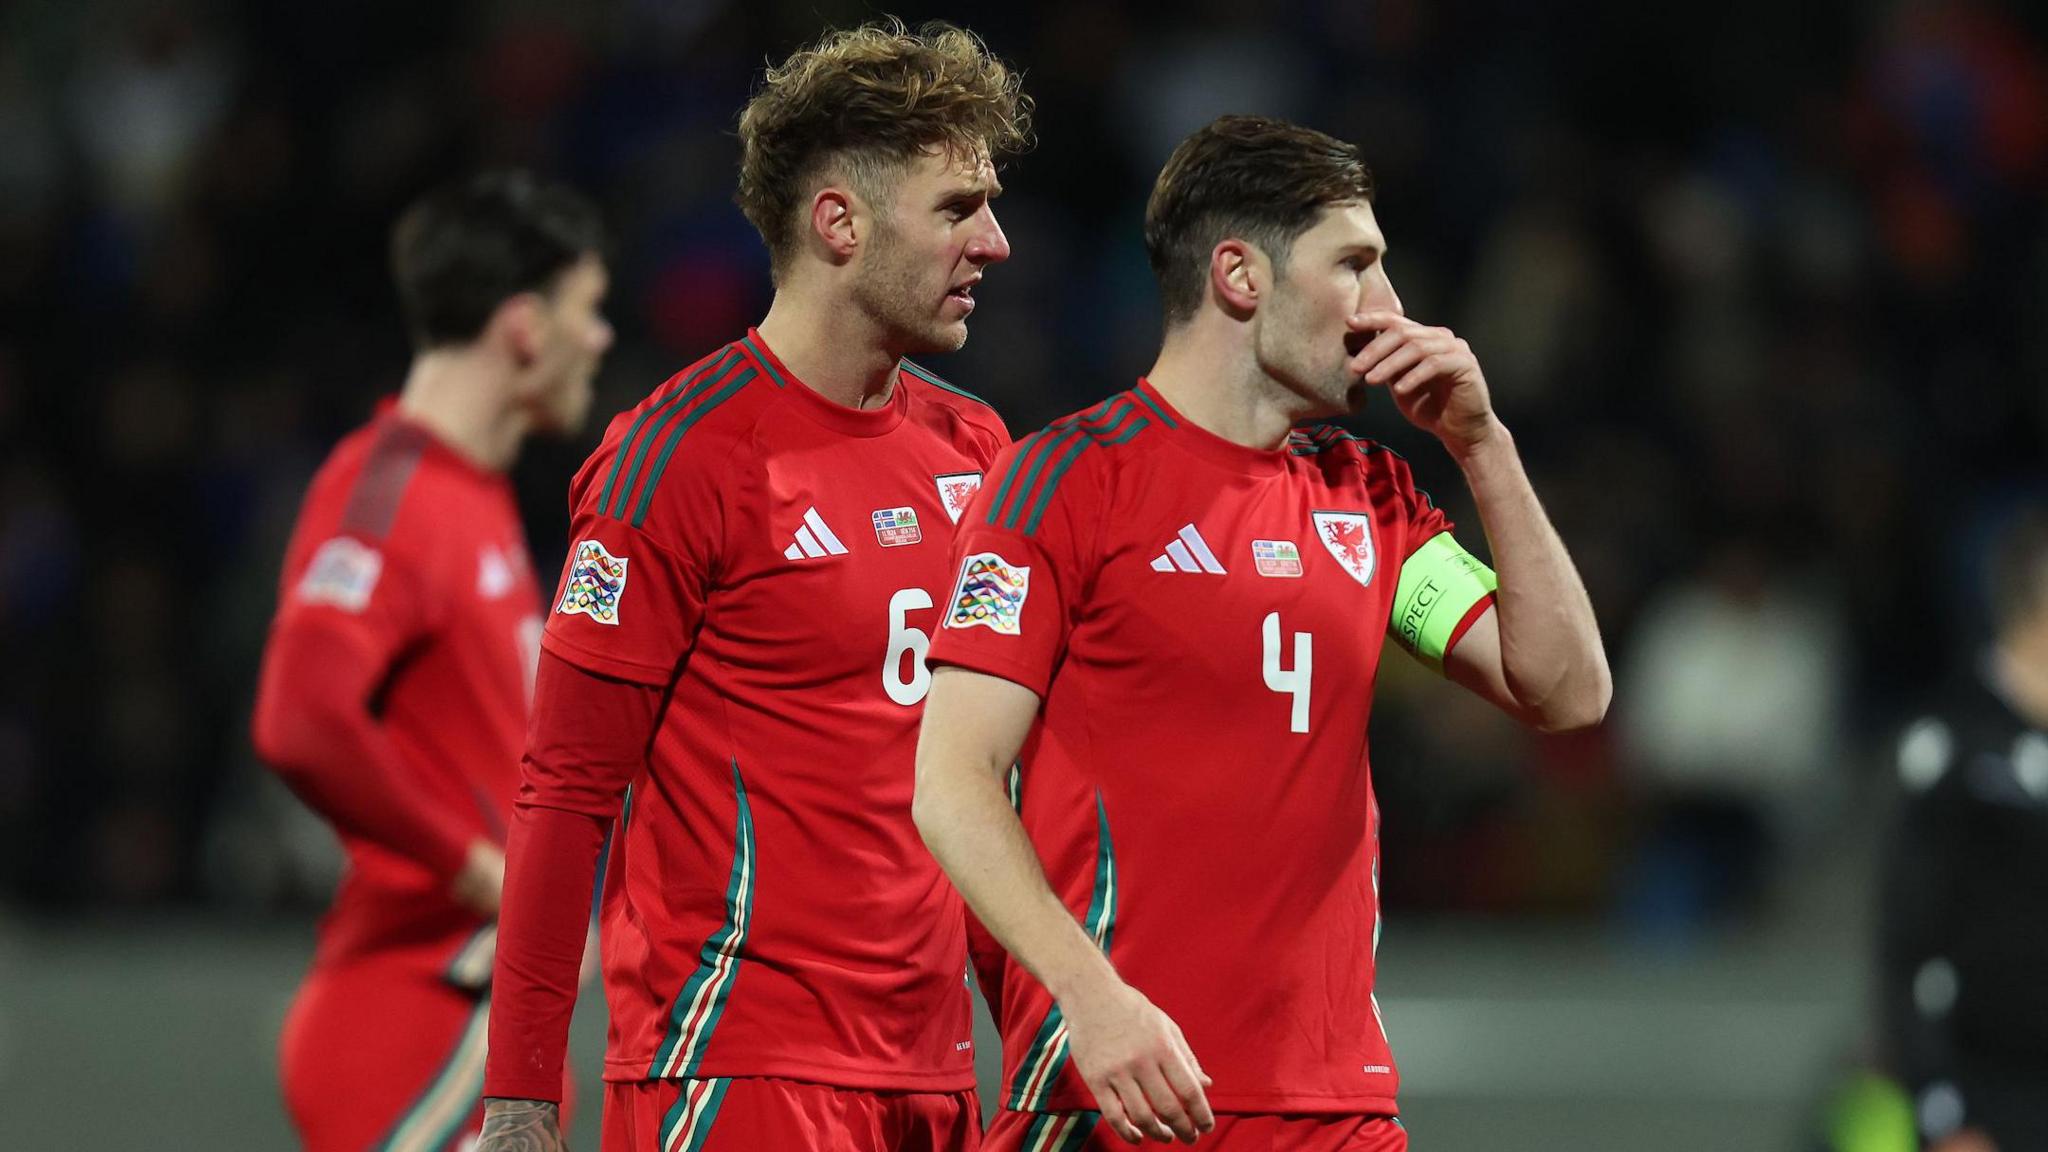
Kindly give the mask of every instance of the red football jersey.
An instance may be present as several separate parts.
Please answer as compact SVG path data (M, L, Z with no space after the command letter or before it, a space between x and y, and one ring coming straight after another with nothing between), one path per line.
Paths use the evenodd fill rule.
M541 631L541 602L511 484L505 476L480 468L395 411L387 411L340 443L315 477L303 504L285 559L272 640L293 629L324 630L390 670L376 701L383 729L402 760L411 799L432 808L456 857L471 838L503 842L526 732L527 708ZM316 963L329 963L374 950L415 952L462 984L479 985L491 974L484 920L454 903L447 894L448 876L341 827L348 867L331 911L323 922ZM267 679L261 709L292 710L294 684Z
M551 654L592 673L670 689L643 771L632 784L613 839L601 904L604 964L611 1023L606 1078L777 1076L855 1088L958 1091L974 1084L963 908L911 823L915 736L929 677L923 659L948 579L951 526L1008 436L991 408L906 362L885 406L860 411L830 402L800 382L752 332L684 372L614 423L572 488L574 546L542 642Z
M1397 1078L1374 1000L1378 822L1367 762L1367 726L1375 675L1404 561L1451 525L1413 486L1404 460L1331 428L1294 434L1283 450L1257 452L1193 426L1143 383L1021 441L997 460L955 540L956 583L929 658L1018 682L1039 694L1043 707L1010 788L1052 886L1126 979L1173 1018L1212 1079L1207 1099L1223 1112L1394 1112ZM1002 967L1003 1105L1023 1112L1094 1109L1094 1101L1068 1061L1064 1022L1044 987L1012 960ZM1478 614L1477 593L1460 604L1434 597L1453 620Z

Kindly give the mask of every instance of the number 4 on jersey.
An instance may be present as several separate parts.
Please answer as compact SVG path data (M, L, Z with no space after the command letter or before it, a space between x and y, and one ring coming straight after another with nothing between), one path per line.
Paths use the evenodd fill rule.
M1306 734L1309 730L1309 712L1313 666L1312 634L1304 632L1293 633L1293 667L1281 668L1281 642L1282 632L1278 612L1271 612L1263 619L1263 676L1266 687L1272 691L1291 695L1290 732Z

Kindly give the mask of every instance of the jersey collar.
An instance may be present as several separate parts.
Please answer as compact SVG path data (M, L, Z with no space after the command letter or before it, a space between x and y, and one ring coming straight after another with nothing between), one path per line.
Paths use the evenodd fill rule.
M1265 450L1244 446L1223 438L1197 425L1175 409L1147 378L1140 377L1133 391L1141 401L1155 410L1170 440L1192 454L1221 468L1260 478L1278 475L1287 471L1290 458L1285 445L1275 450Z
M749 329L740 346L773 385L810 419L830 429L855 437L877 437L894 430L906 417L909 401L909 389L899 376L887 403L877 409L859 409L840 404L823 396L802 381L781 362L754 327Z

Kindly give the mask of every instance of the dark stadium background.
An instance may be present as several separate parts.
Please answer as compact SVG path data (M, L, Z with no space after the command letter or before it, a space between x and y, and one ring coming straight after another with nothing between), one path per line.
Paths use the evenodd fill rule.
M1893 735L1917 696L1967 665L1981 639L1976 550L2001 511L2041 487L2048 417L2048 9L1986 0L1685 5L1395 0L1150 5L1044 1L895 11L963 20L1029 74L1041 145L1008 168L998 211L1016 254L988 277L967 349L932 366L995 402L1019 433L1124 386L1149 363L1158 318L1137 229L1151 176L1182 133L1225 110L1286 114L1361 143L1377 174L1392 275L1411 313L1467 335L1598 606L1619 686L1611 722L1593 736L1539 741L1390 658L1375 707L1375 758L1386 816L1384 994L1418 1149L1809 1148L1870 1048L1863 998L1875 839ZM285 530L321 453L400 380L407 354L382 262L389 220L423 186L486 163L522 163L571 179L600 199L612 230L618 346L601 374L600 412L619 409L763 312L766 260L731 201L734 116L764 58L882 9L835 1L351 2L18 0L0 7L0 919L0 1106L12 1148L277 1148L286 1144L270 1049L337 862L328 835L252 762L245 722ZM565 478L596 436L529 450L516 473L542 570L562 556ZM1442 504L1462 508L1455 470L1377 402L1359 424L1405 451ZM579 1060L590 1071L602 1008L586 997Z

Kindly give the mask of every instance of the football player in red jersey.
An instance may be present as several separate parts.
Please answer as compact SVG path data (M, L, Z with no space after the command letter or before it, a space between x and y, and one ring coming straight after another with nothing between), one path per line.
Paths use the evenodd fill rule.
M1010 251L993 213L997 159L1027 142L1029 106L1013 73L966 31L940 24L911 32L894 23L832 33L772 69L742 116L739 202L768 245L776 290L767 317L618 416L571 488L573 549L544 634L535 713L510 842L487 1079L486 1152L561 1148L556 1111L584 906L606 829L615 829L602 893L601 938L610 1019L603 1147L617 1152L830 1149L860 1152L971 1149L978 1139L964 909L910 821L916 728L929 679L923 658L949 576L949 530L1008 435L992 409L903 357L960 348L982 274Z
M1146 240L1166 310L1166 338L1154 369L1133 388L1016 443L994 465L955 539L957 581L929 655L936 670L919 752L915 820L949 875L1010 955L1000 990L1005 1107L986 1137L991 1149L1065 1152L1152 1137L1217 1149L1392 1150L1406 1146L1396 1115L1396 1075L1373 997L1379 825L1366 756L1367 719L1383 637L1524 721L1551 731L1596 724L1609 700L1609 678L1589 601L1524 472L1471 351L1450 332L1408 320L1388 278L1369 176L1353 146L1279 120L1226 116L1190 136L1166 164L1147 207ZM1499 575L1466 552L1398 455L1329 426L1298 431L1296 422L1358 411L1372 388L1386 388L1407 420L1437 436L1470 483Z
M307 1150L437 1150L478 1131L491 954L508 823L539 641L541 600L507 472L529 432L573 433L585 423L594 372L613 335L598 309L607 284L597 212L575 192L519 173L491 173L431 194L406 212L393 234L392 264L417 353L397 401L336 447L311 484L289 546L252 723L256 750L340 834L349 866L320 934L314 964L288 1015L280 1050L286 1107Z

